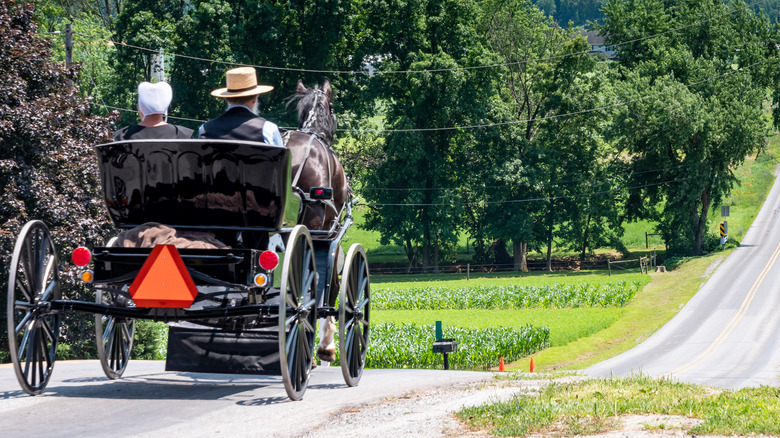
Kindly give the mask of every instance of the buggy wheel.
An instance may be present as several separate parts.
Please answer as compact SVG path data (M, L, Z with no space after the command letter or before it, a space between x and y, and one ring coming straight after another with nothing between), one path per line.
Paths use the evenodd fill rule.
M345 262L340 289L339 308L339 359L344 379L348 386L356 386L361 378L365 364L368 347L369 333L370 289L369 272L368 265L364 249L360 244L353 244L349 249Z
M306 227L298 224L292 231L287 241L284 257L281 285L278 329L281 371L286 392L291 400L300 400L305 392L313 363L313 353L315 344L317 277L313 247L311 238Z
M134 335L135 319L96 314L95 319L96 340L99 359L105 374L110 379L118 379L124 372L130 359ZM116 292L96 290L96 303L105 305L127 307L130 300Z
M55 247L49 231L42 221L30 221L23 228L16 242L9 270L7 312L8 338L9 350L17 378L23 390L32 395L41 394L49 381L55 360L60 326L60 312L51 310L50 302L61 298L59 286L58 263Z

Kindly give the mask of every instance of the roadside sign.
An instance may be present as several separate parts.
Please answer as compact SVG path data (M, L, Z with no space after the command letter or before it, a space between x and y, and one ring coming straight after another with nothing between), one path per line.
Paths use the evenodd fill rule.
M721 206L721 216L724 217L729 217L729 206L727 206L723 205L725 206Z
M725 223L721 223L720 226L720 236L722 237L726 235Z

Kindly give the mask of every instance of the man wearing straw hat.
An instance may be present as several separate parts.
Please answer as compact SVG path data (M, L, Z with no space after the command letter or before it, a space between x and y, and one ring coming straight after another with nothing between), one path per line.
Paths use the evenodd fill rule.
M273 86L263 85L258 85L256 73L254 67L240 67L226 71L226 87L212 91L210 95L226 99L228 106L227 110L220 116L201 125L198 134L199 138L261 141L270 144L284 146L283 141L277 125L268 121L257 115L258 95L272 90Z

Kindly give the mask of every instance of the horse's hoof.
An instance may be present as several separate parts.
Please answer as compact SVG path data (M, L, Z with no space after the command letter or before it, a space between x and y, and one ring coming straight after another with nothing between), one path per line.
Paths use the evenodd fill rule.
M324 362L335 362L335 349L330 349L318 347L316 354L317 358Z

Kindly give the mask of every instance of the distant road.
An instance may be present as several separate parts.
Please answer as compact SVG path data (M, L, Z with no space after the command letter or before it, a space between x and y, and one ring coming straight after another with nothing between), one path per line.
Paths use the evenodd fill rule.
M669 323L634 349L586 369L587 374L593 376L621 376L640 372L645 375L670 377L675 380L710 386L729 388L755 387L763 385L780 386L780 260L780 185L776 180L764 205L740 245L718 268L700 290Z
M429 370L366 370L358 386L350 388L344 383L340 367L314 368L303 400L295 402L288 400L280 377L172 372L164 372L164 361L131 361L123 379L107 380L98 361L65 361L56 363L49 386L41 396L29 396L20 389L11 365L0 365L0 434L3 438L64 437L188 437L296 437L307 434L342 412L359 412L366 405L388 398L400 397L410 392L492 379L494 373L480 372Z

